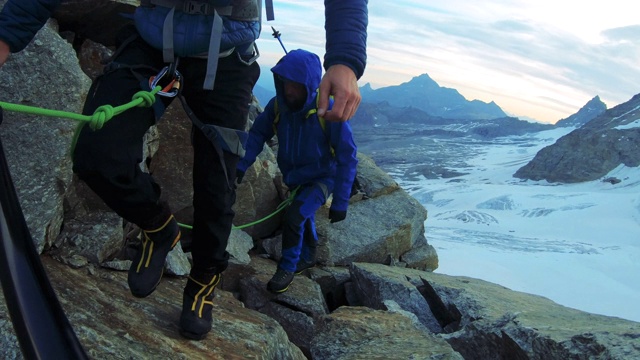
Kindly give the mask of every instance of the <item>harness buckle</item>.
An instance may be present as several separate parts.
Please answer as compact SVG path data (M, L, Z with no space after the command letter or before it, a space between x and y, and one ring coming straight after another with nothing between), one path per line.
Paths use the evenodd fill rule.
M208 2L203 2L195 0L189 0L184 2L183 7L183 12L188 14L201 15L210 15L210 6Z

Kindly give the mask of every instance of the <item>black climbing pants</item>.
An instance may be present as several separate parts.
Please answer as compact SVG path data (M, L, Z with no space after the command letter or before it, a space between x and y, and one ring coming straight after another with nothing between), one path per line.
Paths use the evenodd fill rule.
M161 190L150 174L141 171L143 137L150 126L154 125L173 98L157 97L154 107L134 107L106 122L102 129L94 131L87 125L80 130L74 151L74 172L119 215L145 229L154 229L164 223L172 210L160 198ZM193 204L194 208L193 241L191 247L194 269L219 273L226 268L229 255L226 248L234 214L232 207L235 201L235 175L238 156L224 151L224 160L229 178L226 180L219 156L212 144L197 127L192 130L192 144L194 148L193 180L194 194ZM257 63L245 64L236 53L219 59L214 90L203 90L203 84L206 71L207 59L193 58L180 59L178 70L183 76L182 91L187 103L201 122L236 129L244 129L253 87L259 76L260 70ZM125 29L119 37L120 43L124 43L112 63L92 85L83 113L92 115L99 106L107 104L117 106L130 102L134 94L142 89L149 78L166 65L162 58L162 52L151 47L136 35L135 27ZM134 39L131 43L124 39Z

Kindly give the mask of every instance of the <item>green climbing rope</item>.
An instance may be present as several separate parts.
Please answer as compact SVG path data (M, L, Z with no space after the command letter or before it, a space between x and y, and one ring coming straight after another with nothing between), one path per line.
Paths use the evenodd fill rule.
M114 107L110 105L104 105L97 108L92 115L85 115L64 111L48 109L12 103L0 102L0 107L9 111L26 113L43 116L64 118L68 118L74 120L88 122L92 130L101 129L107 121L111 120L115 116L120 114L127 110L137 106L144 107L151 107L155 101L155 94L162 89L159 85L150 91L140 91L134 94L130 102L119 106Z
M267 220L275 215L281 211L287 206L292 203L296 194L300 187L298 186L292 191L290 193L289 197L282 202L276 209L275 211L268 215L262 218L252 222L242 225L237 226L233 225L231 229L243 229L260 223ZM185 224L178 223L179 226L188 229L193 229L193 226Z
M110 120L114 117L134 107L151 107L155 102L155 96L163 87L157 86L150 91L140 91L134 94L130 102L119 106L104 105L97 108L92 115L85 115L59 110L47 109L31 106L9 103L0 101L0 107L8 111L18 112L51 117L66 118L78 121L88 122L92 130L98 130L102 128L106 122ZM260 219L247 224L232 227L235 229L243 229L255 225L268 219L274 216L292 202L295 195L299 188L299 186L293 190L288 198L280 204L274 212ZM179 223L182 228L192 229L192 226ZM75 138L73 142L75 145Z

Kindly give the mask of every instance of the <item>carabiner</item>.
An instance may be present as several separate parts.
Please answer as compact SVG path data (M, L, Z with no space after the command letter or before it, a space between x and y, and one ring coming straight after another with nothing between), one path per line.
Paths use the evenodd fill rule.
M174 97L177 95L180 88L180 84L182 77L178 70L172 70L176 72L171 75L171 79L163 79L166 75L171 73L169 65L161 69L157 75L153 76L149 79L149 85L152 90L159 85L164 87L156 94L161 96L170 97ZM168 80L165 86L163 82Z

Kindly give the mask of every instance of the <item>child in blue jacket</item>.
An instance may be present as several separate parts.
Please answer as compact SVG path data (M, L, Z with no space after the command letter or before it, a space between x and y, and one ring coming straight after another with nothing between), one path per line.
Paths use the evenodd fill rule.
M277 96L270 100L265 109L255 121L250 131L245 156L237 167L239 182L249 166L253 163L267 141L277 134L279 143L277 161L285 183L290 189L299 188L292 203L286 210L283 221L282 252L277 271L267 285L269 292L280 293L286 291L293 280L295 274L315 265L316 246L318 241L315 225L315 212L326 202L329 195L333 194L329 217L332 223L345 220L352 186L356 174L357 152L349 122L326 122L317 116L317 91L322 75L322 67L318 56L305 50L293 50L283 57L272 69Z

